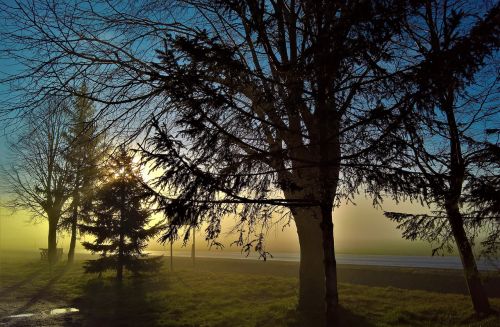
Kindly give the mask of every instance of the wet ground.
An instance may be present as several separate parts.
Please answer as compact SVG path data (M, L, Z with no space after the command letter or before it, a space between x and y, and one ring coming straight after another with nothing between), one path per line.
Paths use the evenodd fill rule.
M66 308L56 308L45 311L20 313L4 317L0 321L0 326L78 326L79 318L78 314L79 310L75 308L68 307Z

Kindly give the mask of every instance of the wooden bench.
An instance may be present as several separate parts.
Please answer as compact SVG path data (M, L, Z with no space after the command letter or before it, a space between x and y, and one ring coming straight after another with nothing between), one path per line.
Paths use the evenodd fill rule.
M48 260L48 248L39 248L40 252L41 260L44 261ZM63 248L56 248L57 252L56 257L58 262L62 257L63 255Z

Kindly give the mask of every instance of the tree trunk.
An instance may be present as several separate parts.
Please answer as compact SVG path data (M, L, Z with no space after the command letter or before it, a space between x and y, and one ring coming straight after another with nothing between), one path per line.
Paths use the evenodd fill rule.
M454 90L451 84L446 92L446 96L441 104L447 118L450 140L450 190L445 206L452 231L460 256L469 292L475 312L480 315L485 315L491 313L491 309L488 298L482 284L470 242L466 234L464 227L464 220L459 208L459 203L465 178L466 165L462 155L460 135L455 117L454 98Z
M491 313L491 309L488 298L480 278L479 272L476 263L470 242L465 232L463 225L463 219L457 205L450 205L447 209L448 218L452 229L453 234L460 256L469 292L475 312L480 315L486 315Z
M193 266L195 266L195 235L196 229L193 225L192 230L193 228L193 237L192 250L192 254L191 252L192 258Z
M306 209L294 209L294 219L296 224L300 247L299 294L298 310L306 314L324 316L325 308L325 274L323 258L322 231L320 227L320 212L319 208L310 208Z
M117 268L117 274L116 278L120 283L123 279L123 272L124 250L124 222L125 216L124 218L125 212L124 213L125 200L125 196L123 186L121 186L121 194L120 198L121 202L120 214L119 237L118 253Z
M74 262L74 257L75 253L77 230L78 215L78 211L79 201L78 194L74 194L73 199L73 204L71 222L71 235L69 248L68 253L68 263L70 264Z
M122 231L120 234L119 249L117 264L117 272L116 279L121 282L123 279L123 243L124 239Z
M173 271L173 241L171 238L170 243L170 269L172 273Z
M322 241L324 256L325 278L326 292L325 296L326 310L326 318L327 326L332 326L336 324L337 320L338 302L337 279L336 258L335 260L334 245L333 218L332 213L333 209L331 203L322 205L321 209L322 219L321 225L322 233Z
M57 257L57 221L54 217L50 216L49 217L49 221L48 242L48 261L50 265L52 265L56 263L58 258Z
M76 215L72 217L71 228L71 235L69 248L68 253L68 264L72 264L74 261L76 243L77 225L77 219Z

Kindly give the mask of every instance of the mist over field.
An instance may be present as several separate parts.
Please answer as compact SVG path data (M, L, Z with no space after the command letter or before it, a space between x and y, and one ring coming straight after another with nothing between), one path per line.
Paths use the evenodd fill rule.
M0 0L0 326L295 327L379 326L500 326L500 0L432 0L412 1L390 0L134 0Z
M371 201L360 196L356 206L350 205L343 205L335 210L336 221L335 225L336 239L336 247L339 253L358 254L421 255L431 255L432 246L424 242L413 242L402 239L401 234L395 227L395 223L391 222L384 217L382 211L372 207ZM32 214L25 212L13 212L6 208L0 208L1 229L0 234L0 250L7 251L17 250L28 251L37 250L45 245L48 226L45 221L41 220L34 225L30 218ZM284 222L280 222L268 231L266 238L266 245L269 252L286 252L299 253L299 246L295 225L284 226ZM237 238L236 234L230 232L236 222L229 217L222 222L223 230L221 241L225 246L223 252L239 252L242 250L230 245ZM397 205L388 200L383 209L389 210L402 207L406 210L411 209L416 211L422 208L415 204L403 204ZM197 237L199 241L196 245L197 250L209 250L207 243L203 241L206 226L202 226L197 232ZM148 250L161 251L167 248L156 240L152 240L148 245ZM174 250L189 251L189 246L183 246L183 241L179 240L174 243ZM59 244L64 247L68 245L68 233L60 233ZM77 245L78 251L85 251L81 245ZM219 251L215 249L211 249L215 254Z

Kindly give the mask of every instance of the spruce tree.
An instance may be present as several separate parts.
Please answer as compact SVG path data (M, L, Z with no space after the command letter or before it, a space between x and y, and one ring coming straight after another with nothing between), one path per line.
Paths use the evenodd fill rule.
M97 191L94 199L93 214L88 224L80 225L82 231L95 237L94 242L84 242L83 246L93 253L100 253L100 259L88 261L85 266L86 272L102 272L108 270L116 270L116 277L120 282L123 278L123 268L135 273L157 267L158 260L140 260L144 257L143 250L147 244L147 240L155 235L159 229L158 225L147 227L151 221L151 211L146 206L148 202L148 193L145 188L140 174L132 162L132 156L122 147L115 157L111 159L107 169L105 180Z

